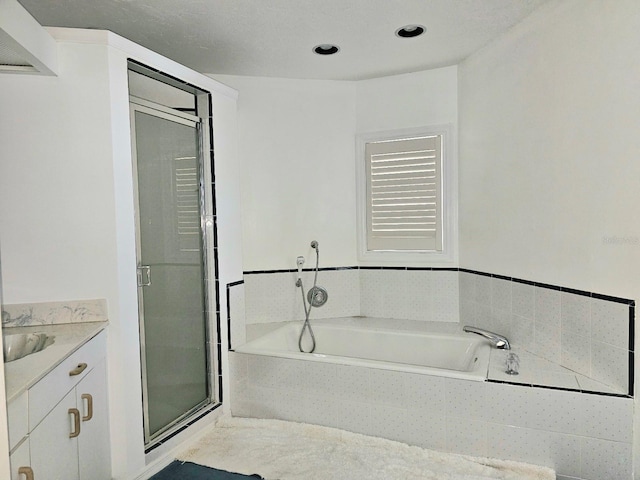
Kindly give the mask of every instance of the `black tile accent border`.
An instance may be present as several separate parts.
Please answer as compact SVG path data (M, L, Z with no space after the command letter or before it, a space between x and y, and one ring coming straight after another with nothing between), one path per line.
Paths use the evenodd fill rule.
M635 302L634 300L617 297L559 286L512 277L473 270L464 268L450 267L407 267L385 266L345 266L341 267L329 267L319 268L319 271L356 270L386 270L427 271L455 271L500 279L539 287L578 295L591 297L604 300L634 306ZM292 273L297 272L297 269L280 269L278 270L262 270L244 271L242 275L261 274L286 273ZM303 268L304 272L314 271L316 269L310 268Z
M472 270L463 268L456 269L461 272L501 279L529 285L578 295L591 297L608 301L634 306L635 302L634 300L617 297L564 287L538 282L511 277Z
M242 275L259 274L264 274L287 273L297 273L298 269L278 269L276 270L264 270L244 271ZM340 267L325 267L317 269L320 271L335 271L352 270L356 270L360 267L354 266L342 266ZM315 271L315 268L303 268L302 271L305 272Z
M580 389L575 389L553 386L535 384L521 383L498 380L491 379L487 379L486 382L490 383L503 384L523 387L538 388L553 390L566 391L578 393L589 394L604 396L624 398L632 398L632 395L612 393L602 392Z
M496 274L463 268L449 267L406 267L384 266L349 266L347 267L330 267L320 268L319 271L356 270L391 270L396 271L400 270L411 271L455 271L520 283L536 287L542 288L623 304L629 306L629 371L628 394L617 394L565 388L532 384L526 384L494 380L486 380L489 382L561 390L572 391L590 394L628 398L633 398L634 392L634 363L635 333L635 300L565 287ZM245 271L242 275L280 273L290 273L297 272L297 269L284 269L280 270L269 270ZM314 271L314 268L306 268L305 272ZM229 340L229 350L231 350L230 339Z
M227 331L228 351L232 351L231 321L231 311L230 292L231 288L235 286L244 284L244 279L239 281L231 282L226 285L226 292L227 314L227 323L228 327Z

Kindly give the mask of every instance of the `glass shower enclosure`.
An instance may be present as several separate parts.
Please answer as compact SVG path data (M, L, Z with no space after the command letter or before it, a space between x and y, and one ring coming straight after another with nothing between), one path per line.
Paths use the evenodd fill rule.
M196 116L132 96L130 102L137 208L137 265L145 440L146 445L161 439L193 414L211 402L212 394L209 371L207 303L206 248L203 216L204 202L202 149L202 120Z

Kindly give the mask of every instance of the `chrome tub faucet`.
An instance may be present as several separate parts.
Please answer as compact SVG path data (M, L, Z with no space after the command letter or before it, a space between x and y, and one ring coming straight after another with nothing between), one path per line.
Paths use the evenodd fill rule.
M462 331L469 333L474 333L482 336L492 342L493 346L498 349L510 350L511 348L510 344L507 338L503 336L496 333L492 332L479 328L471 326L464 326Z

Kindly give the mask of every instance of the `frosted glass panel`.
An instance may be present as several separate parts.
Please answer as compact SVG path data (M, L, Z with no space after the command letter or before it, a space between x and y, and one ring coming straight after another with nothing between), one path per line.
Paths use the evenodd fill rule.
M203 253L200 202L199 136L197 128L136 110L135 123L139 213L139 261L144 267L140 272L144 345L143 352L146 369L145 389L147 434L150 438L162 431L208 400Z

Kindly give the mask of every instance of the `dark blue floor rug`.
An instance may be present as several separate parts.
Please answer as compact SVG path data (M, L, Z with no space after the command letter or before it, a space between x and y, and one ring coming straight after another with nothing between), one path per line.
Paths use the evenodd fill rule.
M234 480L257 479L263 479L258 474L249 476L237 473L234 473L216 469L189 462L183 462L175 460L161 471L154 475L148 480Z

